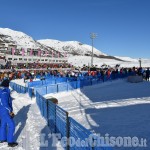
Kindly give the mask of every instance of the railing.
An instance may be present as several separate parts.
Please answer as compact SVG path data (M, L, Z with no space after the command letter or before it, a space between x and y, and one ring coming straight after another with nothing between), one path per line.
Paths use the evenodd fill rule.
M59 92L73 90L78 88L82 88L83 86L87 86L99 83L99 82L110 81L115 79L127 77L128 76L132 74L124 74L120 75L118 74L114 74L110 76L104 76L102 79L101 77L93 78L87 77L81 78L77 81L67 82L57 84L57 82L55 82L56 84L39 87L34 87L34 88L36 95L36 101L42 115L46 120L47 124L50 128L51 132L56 133L60 133L63 137L67 137L68 138L72 137L76 140L80 139L84 141L86 141L89 136L92 137L92 141L84 146L82 146L78 147L75 143L75 145L71 145L71 142L68 140L68 145L66 145L65 149L70 150L112 150L112 148L108 146L107 147L103 145L95 145L93 141L98 140L98 138L80 124L73 119L74 118L69 117L68 112L67 112L60 107L53 103L49 100L45 99L42 95L44 95L50 93L57 93ZM27 91L26 87L21 86L11 82L10 85L12 88L18 92L22 93L23 91ZM33 90L30 86L28 89L31 98L33 95ZM39 81L39 83L45 84L46 84L47 81Z
M13 82L10 82L10 87L18 93L23 93L23 94L27 92L28 90L28 88L21 85L19 85Z
M89 86L100 83L110 81L121 78L124 78L130 75L133 75L133 73L127 73L125 74L111 74L111 76L108 76L106 75L102 77L103 76L98 76L94 77L90 76L83 76L76 78L71 77L69 78L65 77L61 78L59 77L55 78L53 77L43 80L36 81L30 82L28 83L28 87L24 87L13 82L10 83L11 88L19 93L24 93L28 92L30 98L32 98L36 93L37 89L40 90L41 90L42 95L52 93L56 93L64 91L68 91L80 88L82 88L85 86ZM75 80L77 81L74 81Z
M65 91L68 91L80 88L83 88L85 86L91 86L100 83L110 81L121 78L124 78L132 74L129 73L127 74L111 74L111 76L108 76L106 75L102 77L103 76L98 76L94 77L90 76L74 78L52 78L40 81L36 81L28 83L28 91L29 95L31 98L35 95L37 90L41 90L40 94L41 93L43 95L53 93L57 93ZM74 81L75 80L77 81Z
M90 131L85 128L80 124L73 119L74 118L69 117L68 112L64 110L60 107L49 100L45 99L42 95L39 94L39 91L37 91L36 94L36 98L37 104L43 117L45 118L50 129L52 133L60 133L61 135L61 137L66 137L68 142L67 143L64 147L64 149L69 150L111 150L113 149L109 146L104 146L94 144L94 140L95 140L99 139L94 137L97 137L90 132ZM72 137L76 142L78 140L86 142L86 144L84 145L77 145L76 143L72 143L71 141Z

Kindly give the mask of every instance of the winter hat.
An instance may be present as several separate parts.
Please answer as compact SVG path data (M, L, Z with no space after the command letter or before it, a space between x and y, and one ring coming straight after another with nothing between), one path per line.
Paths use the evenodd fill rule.
M1 84L1 86L5 87L9 87L9 80L7 79L5 80L3 80Z

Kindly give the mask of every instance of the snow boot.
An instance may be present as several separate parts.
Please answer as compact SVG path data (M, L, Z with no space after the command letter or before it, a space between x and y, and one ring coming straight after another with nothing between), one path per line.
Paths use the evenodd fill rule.
M8 143L9 148L10 147L14 147L18 145L18 143L14 142L12 143Z

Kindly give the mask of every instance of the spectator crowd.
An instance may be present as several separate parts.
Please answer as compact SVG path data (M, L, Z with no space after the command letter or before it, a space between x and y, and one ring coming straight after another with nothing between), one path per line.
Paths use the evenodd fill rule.
M50 76L59 77L75 77L84 76L101 77L103 80L103 78L105 75L109 78L110 76L113 77L118 74L120 75L124 75L128 73L129 73L132 75L138 75L143 76L144 79L148 81L149 79L149 75L150 73L149 68L134 68L136 67L130 68L93 68L95 67L91 68L85 67L79 68L75 68L72 66L69 70L65 69L64 69L61 67L56 68L52 70L49 68L48 68L45 70L35 70L31 69L29 70L23 69L25 70L18 71L14 69L11 70L7 72L1 72L0 70L0 82L2 82L5 76L6 73L9 78L9 80L25 78L23 79L25 80L29 79L31 81L36 78L41 78L41 80L45 78L46 77Z

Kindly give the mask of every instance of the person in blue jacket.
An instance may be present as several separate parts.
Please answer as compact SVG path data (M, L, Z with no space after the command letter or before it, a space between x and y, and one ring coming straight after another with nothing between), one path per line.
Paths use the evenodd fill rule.
M12 99L10 95L9 82L9 80L8 79L4 79L1 84L0 91L0 143L7 142L9 147L14 147L18 145L19 144L15 142L14 139L15 126L13 118L14 116L12 104Z

